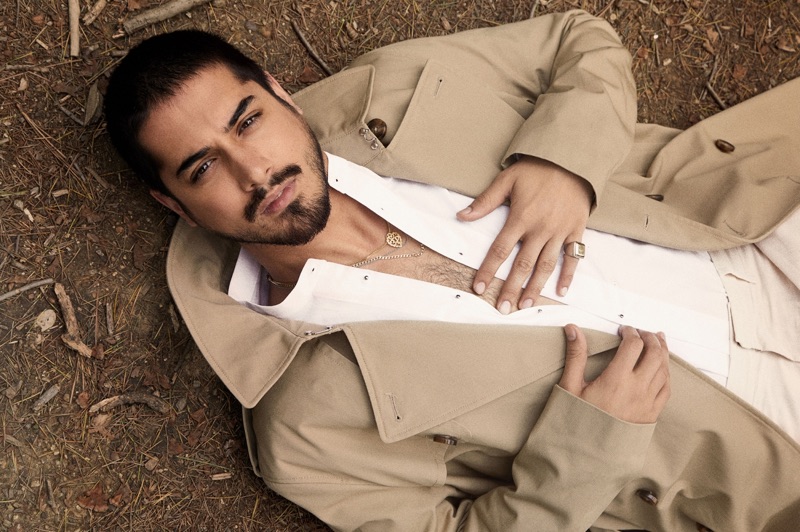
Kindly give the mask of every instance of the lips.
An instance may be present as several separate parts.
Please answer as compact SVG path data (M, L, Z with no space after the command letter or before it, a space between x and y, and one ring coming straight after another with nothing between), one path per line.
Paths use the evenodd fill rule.
M296 180L292 178L287 180L279 187L268 195L264 200L260 209L263 214L274 214L283 210L293 199L296 186Z

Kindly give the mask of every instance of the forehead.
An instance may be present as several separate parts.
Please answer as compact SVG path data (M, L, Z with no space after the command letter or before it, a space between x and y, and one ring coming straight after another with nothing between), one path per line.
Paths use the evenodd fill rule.
M241 99L249 95L258 96L266 92L260 85L251 81L241 82L227 67L220 65L214 65L202 70L186 81L174 95L153 107L148 116L143 123L139 133L139 140L145 149L152 154L160 166L169 166L170 162L206 146L209 141L209 136L214 132L222 133Z

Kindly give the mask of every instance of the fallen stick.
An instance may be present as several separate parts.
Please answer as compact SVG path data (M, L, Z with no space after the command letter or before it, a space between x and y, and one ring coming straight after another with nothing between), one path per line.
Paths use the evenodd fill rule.
M78 57L80 53L80 30L79 23L80 5L79 0L69 0L68 3L69 18L70 38L70 57Z
M15 296L24 292L31 289L46 285L53 284L55 280L49 278L30 283L12 290L0 296L0 302Z
M92 358L93 354L92 349L87 346L80 338L81 334L72 303L63 286L59 283L55 283L54 289L62 311L67 331L61 338L65 345L87 358Z
M162 414L167 414L170 410L169 404L165 401L147 393L139 392L131 392L133 393L124 394L105 399L97 403L90 407L89 413L106 412L116 407L132 404L144 404L148 406L152 409Z
M319 56L315 50L305 37L299 26L295 21L291 21L291 25L298 37L301 42L315 61L319 64L321 68L325 71L328 76L331 76L333 72L323 59Z
M125 31L129 35L138 30L146 26L162 21L189 10L199 5L210 2L212 0L172 0L172 1L160 6L144 12L124 22L123 27Z
M719 106L723 110L727 109L727 105L725 103L712 87L709 81L705 82L705 87L708 91L712 98Z

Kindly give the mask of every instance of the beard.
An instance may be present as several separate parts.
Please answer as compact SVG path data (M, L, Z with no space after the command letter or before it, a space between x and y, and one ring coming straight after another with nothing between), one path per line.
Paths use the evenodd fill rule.
M259 208L267 195L267 190L262 187L255 190L243 213L243 218L249 223L246 227L231 233L222 232L211 227L205 228L218 235L241 244L260 244L290 246L297 246L307 244L326 227L331 209L329 187L321 146L308 125L300 115L296 115L300 125L304 128L308 146L304 159L305 164L311 177L319 181L321 186L319 192L310 197L300 194L276 217L262 224L258 217ZM289 178L302 173L301 166L292 163L274 173L268 186L274 187L279 185Z

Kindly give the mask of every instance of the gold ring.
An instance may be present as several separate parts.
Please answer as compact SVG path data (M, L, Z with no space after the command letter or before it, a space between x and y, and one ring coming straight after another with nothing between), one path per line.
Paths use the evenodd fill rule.
M572 257L578 259L582 259L585 257L586 247L584 243L577 241L573 241L565 244L563 249L566 256Z

